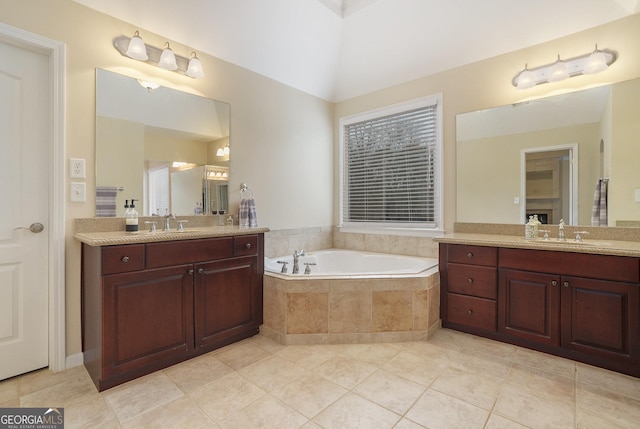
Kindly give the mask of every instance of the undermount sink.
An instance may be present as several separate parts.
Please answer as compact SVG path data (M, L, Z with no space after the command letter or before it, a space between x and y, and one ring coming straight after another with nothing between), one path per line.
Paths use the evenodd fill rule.
M531 243L549 245L554 245L577 246L611 246L612 243L596 240L588 241L576 241L572 239L568 239L564 241L559 241L553 238L547 239L540 239L529 240L522 238L525 242Z

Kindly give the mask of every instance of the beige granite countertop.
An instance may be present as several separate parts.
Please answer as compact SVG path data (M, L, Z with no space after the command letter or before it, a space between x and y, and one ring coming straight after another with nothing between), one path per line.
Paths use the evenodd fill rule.
M435 242L453 244L460 244L486 246L560 251L565 252L584 253L610 255L640 257L640 242L636 241L625 241L601 239L589 239L587 236L582 243L576 243L572 236L568 236L566 241L558 241L554 236L548 240L540 238L533 240L526 240L523 236L507 235L487 233L459 232L453 232L433 239Z
M91 232L77 232L73 235L75 239L91 246L102 246L126 244L182 240L228 236L247 235L268 232L269 228L259 227L241 227L236 225L234 226L208 226L187 228L182 232L178 232L176 229L166 232L159 230L155 232L150 232L146 229L135 232L115 231Z

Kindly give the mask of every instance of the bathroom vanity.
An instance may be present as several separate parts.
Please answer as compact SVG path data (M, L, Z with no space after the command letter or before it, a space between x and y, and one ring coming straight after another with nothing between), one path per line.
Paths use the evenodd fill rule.
M593 243L527 242L519 237L456 233L437 239L440 243L439 267L441 278L441 310L442 326L549 353L635 376L640 377L640 254L637 243L606 243L605 248Z
M96 386L100 391L256 334L262 321L262 288L265 228L211 227L189 232L127 234L123 233L94 233L76 234L76 239L82 241L82 306L84 363Z

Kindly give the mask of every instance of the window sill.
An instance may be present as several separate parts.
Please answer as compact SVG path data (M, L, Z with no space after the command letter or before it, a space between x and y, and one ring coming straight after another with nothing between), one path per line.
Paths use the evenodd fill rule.
M411 236L424 237L439 237L444 235L444 230L440 229L425 228L381 227L375 227L371 226L367 227L354 226L350 225L342 225L338 227L339 232L346 233L374 234L381 235Z

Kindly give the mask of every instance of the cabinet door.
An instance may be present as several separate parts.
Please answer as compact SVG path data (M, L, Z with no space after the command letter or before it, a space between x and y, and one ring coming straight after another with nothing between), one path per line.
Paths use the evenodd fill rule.
M191 264L167 268L104 276L103 281L103 378L141 371L145 373L157 367L167 366L167 362L178 361L188 350L193 349L193 276L189 274Z
M262 305L262 280L259 274L256 257L244 257L198 264L195 265L195 347L216 347L233 337L251 331L256 331L261 323Z
M640 311L639 286L635 284L590 279L575 277L562 277L562 312L564 316L562 330L562 346L588 354L622 362L631 363L638 362L640 347Z
M556 346L560 344L560 333L559 329L560 307L559 303L560 295L559 284L560 278L556 275L535 273L515 270L499 269L499 302L498 317L499 331L507 335L533 341L532 342Z

